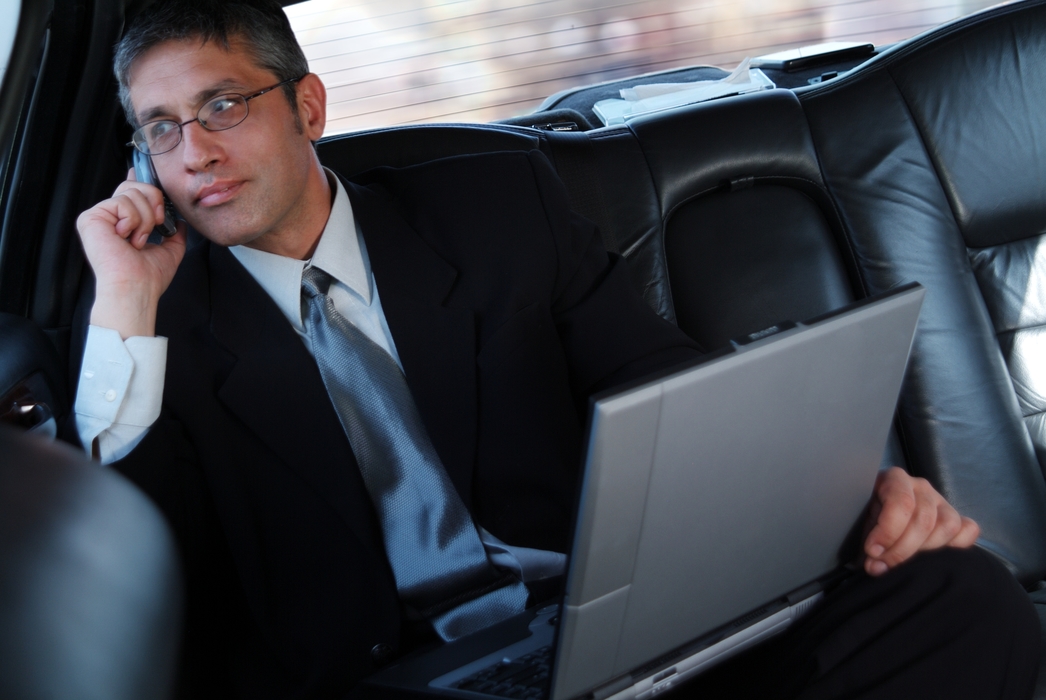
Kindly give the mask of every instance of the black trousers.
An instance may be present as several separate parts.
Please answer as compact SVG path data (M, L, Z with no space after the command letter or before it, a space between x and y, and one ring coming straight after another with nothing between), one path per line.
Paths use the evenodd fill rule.
M946 698L951 699L1030 698L1034 691L1039 663L1039 619L1026 593L998 561L980 549L961 550L948 548L919 555L880 578L857 574L842 583L809 615L780 636L717 667L671 693L671 698L800 698L808 700L835 698Z

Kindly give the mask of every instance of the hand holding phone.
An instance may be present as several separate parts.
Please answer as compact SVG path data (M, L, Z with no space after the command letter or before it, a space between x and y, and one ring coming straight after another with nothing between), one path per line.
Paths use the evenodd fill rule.
M99 202L79 215L76 224L85 255L95 275L95 300L91 313L91 324L118 331L123 338L154 335L156 311L159 299L173 278L184 255L186 245L185 224L174 220L176 215L165 195L155 186L155 175L142 167L151 165L147 157L139 160L137 173L132 169L125 181L119 184L111 197ZM160 236L160 231L172 233L169 237ZM161 224L166 217L167 227Z
M150 157L133 148L133 163L136 181L155 186L163 192L156 175ZM175 218L177 212L164 192L165 216L164 221L156 226L149 238L149 243L161 244L163 238L169 237L175 234L177 230Z

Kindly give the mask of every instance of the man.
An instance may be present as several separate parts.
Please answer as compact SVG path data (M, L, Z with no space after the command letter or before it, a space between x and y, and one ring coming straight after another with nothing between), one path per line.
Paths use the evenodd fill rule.
M116 72L137 147L149 154L166 194L205 242L186 254L186 225L160 246L146 241L164 211L161 192L132 178L78 219L78 229L97 284L76 409L82 442L133 479L160 504L178 534L186 569L189 605L182 688L186 696L333 697L344 694L371 670L422 641L456 636L455 625L480 625L463 610L488 596L516 597L501 612L523 604L526 565L472 560L480 581L435 594L431 588L458 578L462 568L427 577L421 593L406 583L409 568L433 552L420 542L443 529L424 529L433 511L475 550L502 541L553 567L567 544L581 440L581 408L590 393L697 355L694 343L648 310L631 288L620 260L607 257L592 226L570 213L562 187L540 154L491 154L375 171L349 183L321 167L312 145L325 127L325 90L310 72L283 14L276 5L168 4L147 11L130 29L117 50ZM774 688L841 696L860 690L888 695L933 687L1025 695L1035 682L1037 623L1019 588L998 564L970 547L979 535L976 524L955 512L928 484L897 469L883 473L876 485L862 576L789 639L792 669L775 678ZM1027 650L978 660L975 644L986 638L995 648ZM420 500L408 507L389 506L413 486ZM358 365L346 368L344 357L371 345ZM369 399L351 393L381 375ZM399 472L404 451L424 465ZM889 572L919 551L944 549Z

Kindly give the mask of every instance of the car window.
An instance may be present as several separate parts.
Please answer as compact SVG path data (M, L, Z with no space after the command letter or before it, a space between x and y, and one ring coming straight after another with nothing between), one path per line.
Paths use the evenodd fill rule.
M10 57L16 33L20 11L20 0L0 0L0 85L2 83Z
M328 134L387 125L437 121L485 122L530 113L549 95L568 88L677 67L706 64L732 68L743 58L821 42L861 40L879 45L895 42L992 3L981 0L716 0L528 0L435 2L428 0L311 0L285 8L314 71L322 76L328 89Z

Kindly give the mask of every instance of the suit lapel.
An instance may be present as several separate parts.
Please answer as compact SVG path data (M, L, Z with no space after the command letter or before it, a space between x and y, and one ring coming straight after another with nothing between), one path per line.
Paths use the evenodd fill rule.
M361 228L384 312L416 404L435 447L462 499L469 505L476 444L476 423L475 319L472 309L453 308L446 305L458 272L429 247L408 224L385 197L375 191L345 182L355 217Z
M212 331L215 337L238 360L218 392L219 399L239 418L288 466L334 508L362 542L381 548L375 517L347 439L327 394L315 362L275 304L227 249L211 245L210 258L212 289Z

